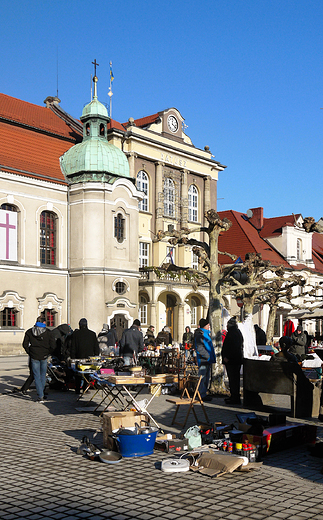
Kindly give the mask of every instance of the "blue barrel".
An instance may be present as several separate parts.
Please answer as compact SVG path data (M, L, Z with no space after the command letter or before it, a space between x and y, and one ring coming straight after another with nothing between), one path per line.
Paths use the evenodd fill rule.
M158 431L157 427L151 433L143 434L126 434L128 435L120 434L118 435L113 432L113 436L116 441L118 446L118 450L123 457L139 457L153 454L153 451Z

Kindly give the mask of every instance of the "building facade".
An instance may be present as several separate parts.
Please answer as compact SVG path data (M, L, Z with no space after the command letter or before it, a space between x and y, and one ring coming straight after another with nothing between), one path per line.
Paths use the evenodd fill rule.
M97 94L97 78L94 78L94 96L90 103L84 107L80 123L62 109L57 98L46 98L44 107L36 106L0 93L0 354L20 353L24 331L33 325L40 312L45 312L48 327L68 322L75 329L80 318L87 317L90 327L98 333L104 323L116 324L119 335L136 318L140 318L144 329L152 323L158 332L164 325L170 326L174 340L180 340L186 325L196 327L200 317L207 315L208 288L194 289L188 281L179 277L158 278L153 272L144 270L150 266L159 266L168 261L185 266L198 266L190 247L182 246L173 251L166 241L156 242L156 231L186 226L199 229L206 209L216 208L217 176L226 167L214 160L207 146L203 150L196 148L184 131L184 120L179 111L172 108L138 120L131 118L124 124L111 120L104 105L99 102ZM201 239L200 233L196 231L195 237Z

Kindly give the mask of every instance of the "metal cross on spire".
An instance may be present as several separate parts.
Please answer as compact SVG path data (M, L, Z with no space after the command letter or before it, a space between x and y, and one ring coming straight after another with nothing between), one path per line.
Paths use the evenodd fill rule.
M100 65L96 62L96 58L93 63L92 61L92 63L94 66L95 71L94 69L94 74L96 77L96 67Z

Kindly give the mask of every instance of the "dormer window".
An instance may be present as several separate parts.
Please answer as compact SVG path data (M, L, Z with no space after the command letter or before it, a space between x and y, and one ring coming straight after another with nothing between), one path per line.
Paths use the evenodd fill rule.
M301 239L297 239L297 251L296 258L298 261L302 260L302 241Z

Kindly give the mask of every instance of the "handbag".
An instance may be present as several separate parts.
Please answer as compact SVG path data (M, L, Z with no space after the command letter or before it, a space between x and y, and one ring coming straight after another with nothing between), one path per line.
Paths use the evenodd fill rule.
M191 450L202 445L202 439L199 426L195 425L187 429L187 430L184 435L185 438L188 439L188 446L190 450Z

